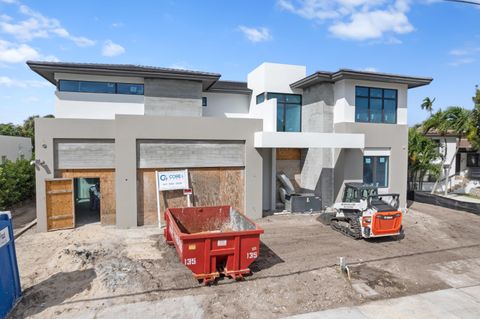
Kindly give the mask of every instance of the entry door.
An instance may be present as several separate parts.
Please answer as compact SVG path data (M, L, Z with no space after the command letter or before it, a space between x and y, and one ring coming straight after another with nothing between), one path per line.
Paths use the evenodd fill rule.
M75 228L74 200L74 192L73 179L65 179L60 179L46 180L46 200L47 222L47 231Z

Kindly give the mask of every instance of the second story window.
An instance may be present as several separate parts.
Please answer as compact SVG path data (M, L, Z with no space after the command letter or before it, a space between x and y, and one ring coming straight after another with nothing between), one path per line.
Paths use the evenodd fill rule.
M64 92L71 92L94 93L123 94L136 95L144 95L144 84L117 83L113 82L82 81L72 80L59 80L58 85L58 90Z
M256 104L259 104L264 102L265 100L265 93L263 93L256 96Z
M358 86L356 87L355 110L355 122L386 123L395 124L397 120L397 90L393 89L371 88Z
M267 100L275 98L277 99L277 131L282 132L301 132L301 95L291 94L267 93Z
M208 102L207 97L202 97L202 106L205 107L206 107Z

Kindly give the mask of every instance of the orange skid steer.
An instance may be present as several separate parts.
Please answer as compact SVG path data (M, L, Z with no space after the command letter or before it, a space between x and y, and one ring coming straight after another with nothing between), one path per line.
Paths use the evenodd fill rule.
M404 235L402 224L403 213L399 208L399 194L378 194L377 187L360 183L346 183L342 200L342 202L335 204L320 215L320 221L326 225L330 225L333 229L356 239L392 236L398 239L402 239Z

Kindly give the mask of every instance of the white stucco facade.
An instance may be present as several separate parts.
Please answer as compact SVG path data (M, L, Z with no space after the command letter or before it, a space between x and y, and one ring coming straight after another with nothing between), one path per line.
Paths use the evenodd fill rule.
M440 159L437 160L436 163L444 163L448 164L452 163L452 164L449 170L449 176L455 175L456 167L456 159L455 153L456 151L458 138L454 136L448 136L444 137L432 137L432 140L438 141L439 145L439 153L446 158L444 160ZM465 158L465 162L463 168L466 169L466 155ZM444 175L444 170L442 169L441 177L445 176Z
M207 105L203 107L203 116L210 117L224 117L228 118L243 117L247 117L249 110L250 100L251 96L246 94L224 93L214 93L204 92L203 96L207 98Z
M116 114L144 115L144 95L138 95L114 94L74 92L61 92L57 90L55 93L55 118L62 118L97 119L114 119ZM78 74L62 73L55 73L55 80L68 80L91 81L143 84L145 79L136 77L127 77L105 76Z

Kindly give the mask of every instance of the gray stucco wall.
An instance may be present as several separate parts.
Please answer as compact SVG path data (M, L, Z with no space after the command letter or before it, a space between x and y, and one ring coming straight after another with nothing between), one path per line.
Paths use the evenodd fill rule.
M243 141L222 141L218 140L214 141L188 140L137 140L137 146L138 168L150 168L167 167L171 168L192 167L241 167L245 166L245 146Z
M55 178L55 139L115 139L114 120L95 120L73 119L53 119L37 118L35 121L35 157L40 163L35 166L36 172L36 195L37 227L39 231L47 231L46 212L45 180Z
M55 154L54 149L55 139L115 139L116 224L120 227L137 227L137 140L167 139L172 140L209 140L240 141L244 142L245 180L245 213L252 218L262 218L262 156L254 147L254 132L262 130L262 121L255 119L230 119L212 118L118 115L115 120L50 119L36 119L36 158L41 164L36 166L37 212L38 231L47 231L46 213L45 179L55 178Z
M274 150L267 148L258 149L262 157L262 167L263 179L262 177L263 185L263 210L269 210L274 209L275 201L272 195L273 194L272 190L273 186L272 187L273 182L272 178L276 178L274 174L272 177L272 158Z
M408 125L402 125L382 124L366 123L339 123L335 125L335 132L340 133L361 133L365 134L365 149L390 149L389 186L389 193L400 193L400 206L405 208L406 204L407 176L408 162L407 156L408 146ZM363 178L363 153L354 150L350 150L343 155L337 153L335 157L337 161L335 167L343 167L345 180L354 180L360 176L360 182ZM340 199L342 187L340 179L335 178L335 183L336 197Z
M333 180L334 174L333 153L333 149L308 148L301 151L301 181L300 185L303 191L313 192L322 197L322 206L328 206L332 205L334 201ZM305 89L303 93L302 120L302 132L310 132L329 133L333 132L333 84L319 84Z
M72 140L66 139L57 139L54 141L55 161L55 169L61 169L82 168L82 169L105 168L114 168L115 160L114 139L106 140L100 140L76 139Z
M202 81L197 81L166 79L150 79L146 78L144 82L145 108L145 115L174 116L202 116Z
M32 143L30 138L13 136L6 136L0 135L0 162L4 155L6 159L11 161L15 161L23 156L23 159L30 160L32 156Z

